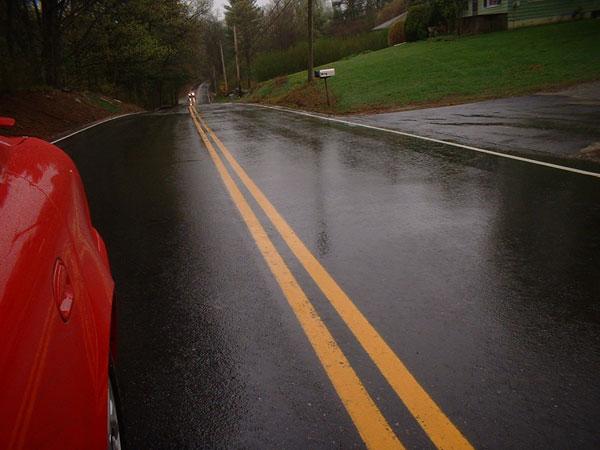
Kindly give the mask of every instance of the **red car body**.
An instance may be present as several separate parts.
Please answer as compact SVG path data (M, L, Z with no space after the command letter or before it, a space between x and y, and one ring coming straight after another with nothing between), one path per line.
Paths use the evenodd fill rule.
M14 449L107 449L107 402L113 285L106 249L100 236L91 223L86 197L78 171L68 156L55 146L39 139L0 136L0 447Z

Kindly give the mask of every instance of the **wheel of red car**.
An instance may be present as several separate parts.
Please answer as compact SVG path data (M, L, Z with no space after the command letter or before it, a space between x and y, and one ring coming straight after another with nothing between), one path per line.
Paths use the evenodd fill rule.
M109 450L121 450L121 440L119 424L119 419L117 403L117 399L110 375L108 378L108 404L107 421L108 435L107 437Z

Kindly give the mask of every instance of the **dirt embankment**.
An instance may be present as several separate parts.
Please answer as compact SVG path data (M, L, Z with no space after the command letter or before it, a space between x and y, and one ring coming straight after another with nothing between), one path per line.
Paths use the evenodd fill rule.
M48 140L58 137L83 126L112 116L133 112L142 111L140 107L94 93L54 90L42 90L20 91L14 93L0 95L0 116L15 118L16 122L14 127L0 129L0 134L11 135L23 135L39 137Z

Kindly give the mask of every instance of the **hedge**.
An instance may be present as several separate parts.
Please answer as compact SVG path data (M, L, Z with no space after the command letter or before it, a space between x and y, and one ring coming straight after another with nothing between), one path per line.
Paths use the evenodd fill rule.
M425 39L428 37L428 27L431 21L432 9L428 4L421 4L410 7L408 10L405 26L405 32L407 41L415 41Z
M378 50L387 47L387 30L371 32L349 37L335 37L320 38L315 41L314 56L315 67L367 51ZM308 48L307 42L301 42L285 50L265 52L257 55L253 67L253 72L258 82L279 76L294 73L306 69Z

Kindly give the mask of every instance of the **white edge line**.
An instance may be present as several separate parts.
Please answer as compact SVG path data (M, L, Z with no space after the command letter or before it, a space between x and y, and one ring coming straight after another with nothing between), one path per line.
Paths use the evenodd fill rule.
M495 156L543 166L579 174L600 178L600 173L588 171L523 157L503 153L443 140L418 135L406 132L359 123L331 117L319 115L283 107L250 103L238 103L238 104L258 107L282 111L342 124L351 126L355 126L409 137L470 150Z
M107 122L128 116L139 114L142 112L133 112L107 118L98 122L93 123L93 124L76 131L50 142L53 144L55 144L72 136L102 124Z

